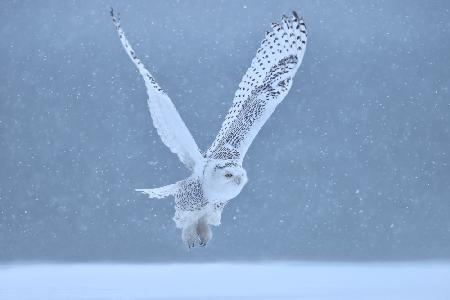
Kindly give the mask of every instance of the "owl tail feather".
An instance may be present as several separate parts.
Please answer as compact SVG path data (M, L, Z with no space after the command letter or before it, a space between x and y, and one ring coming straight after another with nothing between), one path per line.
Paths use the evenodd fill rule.
M175 194L178 190L178 183L174 183L176 184L173 184L157 188L149 189L135 189L135 191L141 192L149 196L149 198L154 198L161 199Z

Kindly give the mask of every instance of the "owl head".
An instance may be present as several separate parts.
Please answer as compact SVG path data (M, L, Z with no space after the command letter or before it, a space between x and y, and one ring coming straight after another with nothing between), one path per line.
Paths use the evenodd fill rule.
M206 165L204 171L204 191L207 197L212 200L223 201L229 200L237 196L241 191L243 187L248 181L247 175L245 169L239 164L233 161L211 160Z

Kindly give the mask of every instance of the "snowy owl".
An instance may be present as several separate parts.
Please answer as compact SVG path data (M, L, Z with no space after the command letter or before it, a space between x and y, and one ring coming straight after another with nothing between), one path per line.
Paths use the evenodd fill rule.
M196 245L205 246L212 237L210 225L220 225L222 211L226 203L238 195L248 180L246 172L242 165L245 154L258 132L291 88L293 78L302 61L306 46L307 34L304 21L294 11L291 19L283 15L281 23L272 23L272 30L267 32L256 55L244 76L234 97L232 106L228 113L216 138L205 154L201 152L171 100L158 84L132 49L120 25L120 20L111 9L111 16L123 47L144 79L148 95L148 106L154 126L164 144L177 155L183 164L192 171L192 175L185 179L163 187L148 189L135 189L153 198L162 198L173 195L175 199L175 215L173 219L182 232L182 240L190 248Z

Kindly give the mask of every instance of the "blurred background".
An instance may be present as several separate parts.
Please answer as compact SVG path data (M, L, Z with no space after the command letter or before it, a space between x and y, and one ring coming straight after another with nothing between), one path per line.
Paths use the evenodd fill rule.
M450 259L450 3L446 1L158 1L0 1L0 204L0 261L151 261L286 260L385 260ZM250 180L240 195L229 203L208 247L187 251L173 222L173 200L151 200L133 190L166 185L186 177L189 173L158 137L147 110L145 86L142 79L122 48L109 16L110 5L121 13L122 25L137 53L170 96L200 147L206 151L218 131L240 81L271 23L294 10L304 16L309 32L309 45L291 91L256 138L244 162Z

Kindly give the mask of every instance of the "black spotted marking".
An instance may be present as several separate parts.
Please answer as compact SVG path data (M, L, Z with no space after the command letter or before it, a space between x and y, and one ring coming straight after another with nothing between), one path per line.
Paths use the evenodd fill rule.
M280 94L288 89L291 81L291 76L277 82L277 79L288 73L294 68L298 61L297 56L291 55L281 60L269 70L262 85L256 86L252 91L250 95L243 104L240 111L237 116L235 121L230 125L229 129L217 146L217 150L213 153L212 157L216 159L237 159L241 156L238 150L256 121L262 116L270 102L276 100Z
M188 211L194 211L203 209L208 203L208 201L204 195L202 185L200 178L194 179L188 179L184 180L179 183L180 187L178 191L175 195L175 207L177 210Z
M238 167L239 165L237 163L233 162L228 162L222 165L216 165L214 169L223 169L229 167Z
M239 159L244 154L254 136L276 106L284 97L289 89L298 64L299 57L303 57L301 45L305 45L306 33L301 32L307 30L299 23L304 23L295 12L292 19L282 18L283 27L277 23L272 23L272 32L266 35L259 48L251 66L245 74L233 101L233 107L227 115L220 131L207 153L207 157L222 159ZM264 114L269 106L270 112ZM256 133L250 134L251 129ZM242 148L244 142L246 147Z
M123 46L135 65L140 71L143 76L147 77L150 81L152 88L163 94L165 94L164 90L160 87L152 75L146 70L144 66L130 45L121 27L119 14L115 16L113 8L111 8L110 13L117 32L121 41Z

